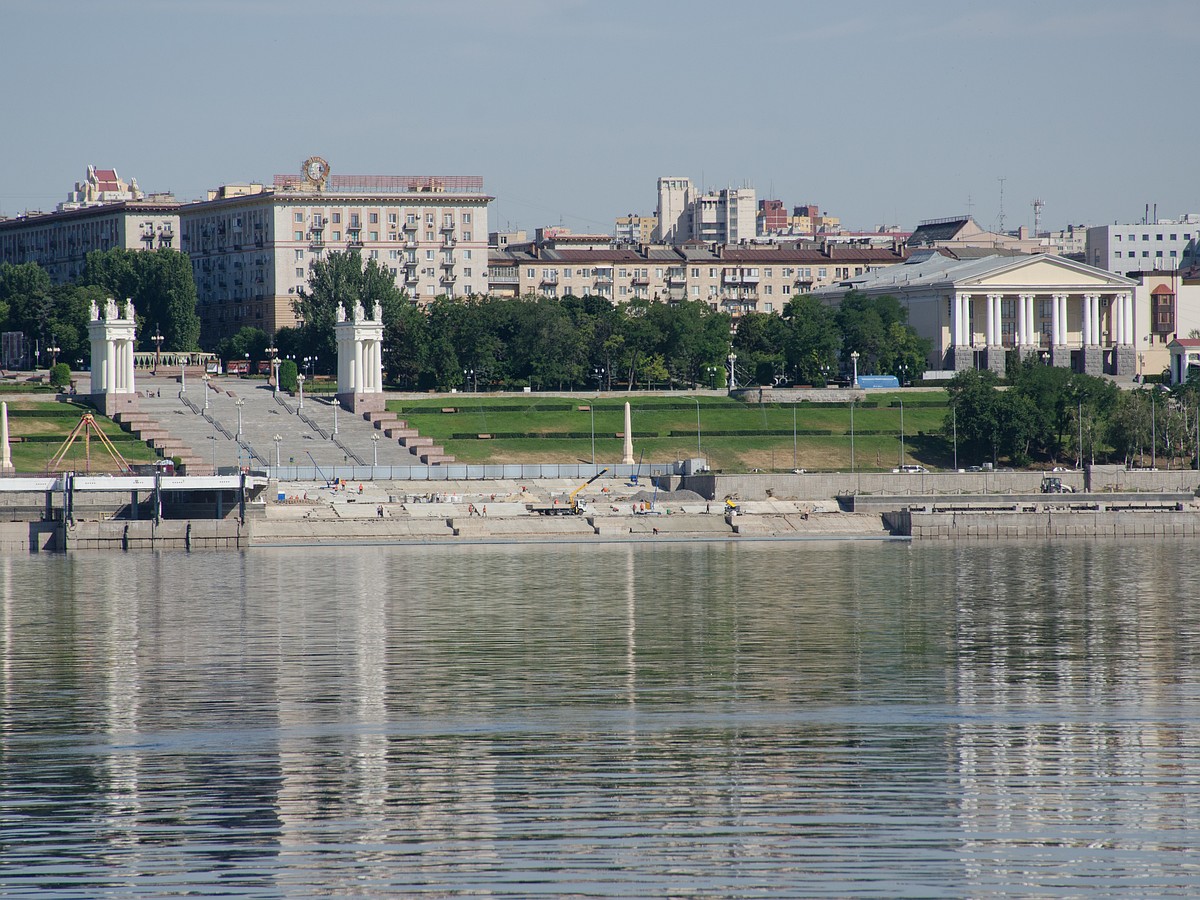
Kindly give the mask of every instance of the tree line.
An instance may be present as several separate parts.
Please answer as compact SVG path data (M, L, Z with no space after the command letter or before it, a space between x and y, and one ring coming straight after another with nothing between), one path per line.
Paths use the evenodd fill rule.
M749 312L736 319L699 301L663 303L640 299L618 305L601 296L437 298L421 307L397 287L389 269L354 252L335 252L312 265L308 285L293 302L300 325L270 334L249 326L214 346L200 347L200 325L190 264L186 254L166 249L155 251L115 250L89 253L80 280L55 287L37 264L0 265L0 329L23 332L40 347L59 346L61 359L76 367L88 363L87 317L91 300L101 304L107 296L132 298L138 315L138 349L154 350L157 330L164 350L212 350L226 360L267 360L269 348L319 375L336 372L335 315L339 300L349 311L358 302L370 313L378 308L385 327L385 378L406 389L499 388L571 389L726 386L732 357L738 384L821 384L851 370L850 352L858 352L858 371L919 378L930 347L907 323L907 310L894 298L848 294L836 309L808 295L791 299L781 314Z
M33 364L49 364L51 348L58 348L52 355L76 369L90 363L90 346L87 329L92 301L102 308L107 297L133 300L136 313L138 349L154 350L156 330L161 337L163 350L196 350L201 328L196 308L196 293L189 257L176 250L137 251L116 249L88 253L81 277L75 281L54 286L47 272L35 263L0 264L0 331L24 333L31 347L42 357Z
M943 427L943 436L956 441L961 461L1008 463L1021 468L1036 460L1077 465L1112 462L1128 466L1193 467L1200 444L1200 380L1194 378L1171 389L1156 384L1125 392L1113 382L1029 359L1009 367L1006 374L1007 388L1003 390L998 375L988 370L968 370L957 374L948 385L950 405Z

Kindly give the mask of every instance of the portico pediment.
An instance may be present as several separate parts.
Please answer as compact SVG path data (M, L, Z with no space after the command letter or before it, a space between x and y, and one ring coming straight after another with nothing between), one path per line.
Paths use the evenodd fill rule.
M990 291L1021 292L1105 293L1132 290L1136 282L1111 272L1060 257L1039 255L1040 256L1014 258L1009 264L979 275L954 281L956 290L977 290L982 293Z

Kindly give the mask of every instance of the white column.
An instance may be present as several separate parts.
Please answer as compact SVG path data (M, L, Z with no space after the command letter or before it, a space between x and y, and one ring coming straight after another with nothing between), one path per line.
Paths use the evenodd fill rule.
M1082 296L1082 324L1081 345L1085 347L1092 345L1093 325L1093 315L1092 294L1086 294Z
M991 346L997 343L997 325L995 313L994 295L988 293L985 298L987 312L985 340L987 345Z
M1114 346L1126 343L1125 336L1125 311L1122 295L1113 295L1110 299L1110 315L1113 323L1112 332L1112 342Z
M1126 312L1125 320L1126 326L1126 343L1131 345L1137 342L1135 330L1135 320L1133 299L1131 294L1127 293L1121 296Z
M1040 329L1036 318L1037 307L1035 294L1026 295L1026 312L1028 331L1028 344L1040 346Z
M366 376L366 392L371 393L379 393L379 387L377 383L378 379L378 344L373 339L367 343L367 356L369 361L368 370Z
M363 355L363 341L360 339L355 341L354 371L352 375L351 381L354 386L354 393L359 394L364 393L363 382L364 362Z
M1017 333L1016 342L1018 346L1026 346L1030 343L1029 338L1029 324L1027 302L1028 296L1023 294L1017 296Z
M1101 327L1100 302L1100 295L1094 293L1091 297L1092 311L1091 322L1092 320L1092 346L1099 346L1101 343Z
M969 347L973 342L973 336L970 318L971 306L972 298L970 294L965 294L960 296L959 301L959 333L957 343Z
M957 294L952 296L950 306L950 342L951 346L957 346L961 344L961 296Z

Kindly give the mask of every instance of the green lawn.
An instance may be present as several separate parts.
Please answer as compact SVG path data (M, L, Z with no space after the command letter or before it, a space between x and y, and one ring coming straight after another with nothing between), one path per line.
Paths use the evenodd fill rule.
M387 406L462 461L474 463L591 461L593 411L597 462L614 462L622 456L624 400L606 398L593 402L589 397L540 399L508 394L484 398L444 396L416 401L392 401ZM750 405L725 398L699 397L700 452L715 469L726 470L837 470L851 467L850 409L806 402L793 406ZM946 413L946 395L941 392L871 394L867 402L877 408L858 406L854 409L855 465L862 470L889 469L900 463L900 408L888 405L904 399L904 461L939 467L950 466L951 449L942 437L922 437L921 432L939 432ZM658 462L697 455L697 409L695 400L683 393L677 397L630 397L635 456Z
M77 404L49 401L16 400L8 399L11 455L17 473L38 474L45 472L47 465L88 409ZM152 449L123 431L112 420L94 413L96 424L113 442L123 457L130 463L153 462L157 457ZM93 438L90 443L90 470L94 472L116 472L118 468L98 439ZM84 471L88 468L87 447L81 435L67 453L62 468Z

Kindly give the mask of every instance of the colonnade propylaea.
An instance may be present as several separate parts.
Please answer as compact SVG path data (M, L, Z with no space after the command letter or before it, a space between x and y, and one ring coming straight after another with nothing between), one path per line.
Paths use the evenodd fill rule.
M991 293L980 295L956 293L951 301L951 332L953 345L967 347L976 345L975 336L978 327L971 314L977 298L982 297L984 308L984 346L998 346L1037 347L1047 343L1051 346L1068 346L1068 293L1052 293L1048 297L1030 293L1007 294ZM1134 344L1133 293L1121 292L1109 296L1107 343L1104 339L1102 293L1086 293L1079 295L1080 311L1079 347L1094 347ZM1039 300L1048 302L1050 319L1045 342L1042 337L1042 316L1037 305ZM1004 300L1011 295L1014 299L1015 316L1010 316L1006 325L1003 309Z
M102 310L93 299L90 305L90 315L88 327L91 349L91 394L96 398L111 398L120 394L123 405L128 406L136 395L134 372L135 328L135 308L128 298L123 305L108 297Z
M348 315L344 306L340 301L337 307L335 329L338 352L338 399L344 407L358 411L377 407L382 410L383 386L383 325L378 305L368 317L361 302L356 302Z

